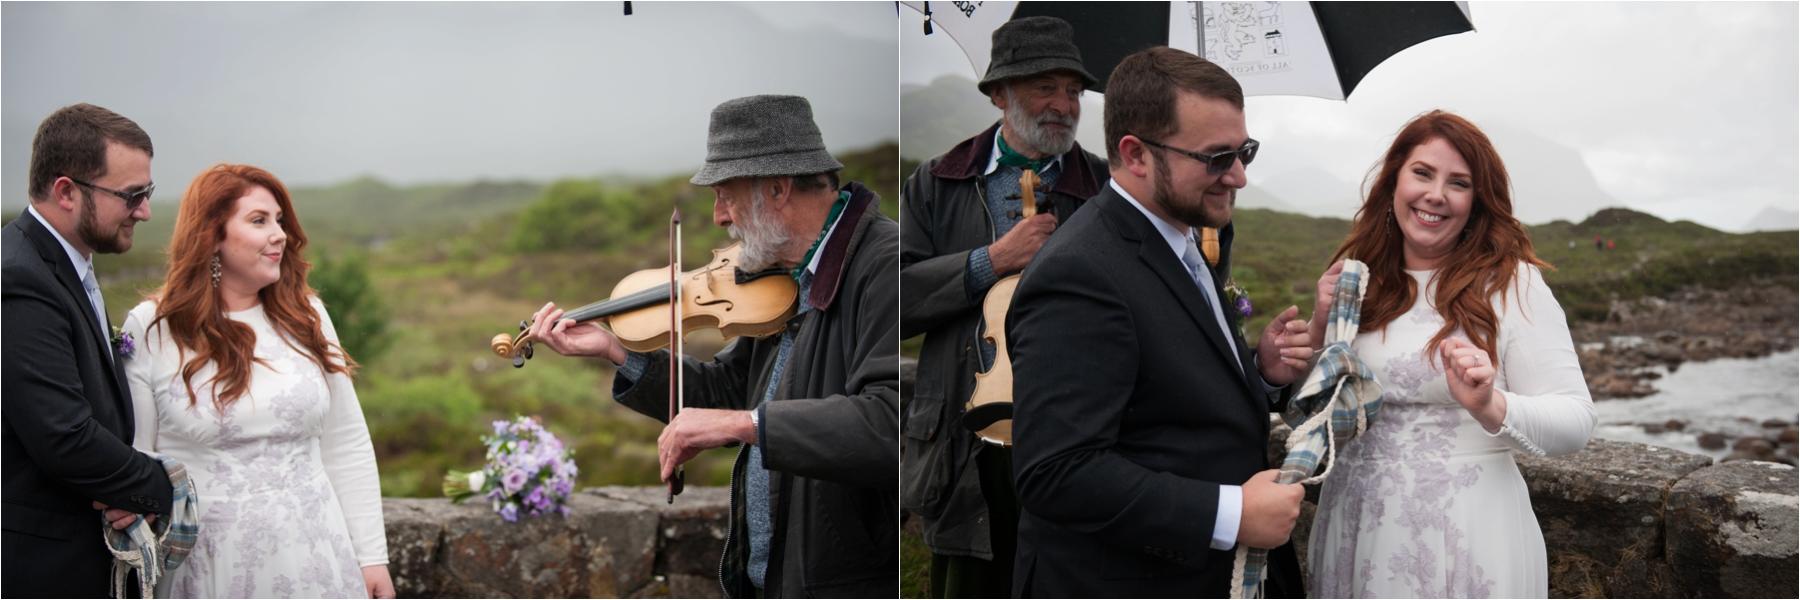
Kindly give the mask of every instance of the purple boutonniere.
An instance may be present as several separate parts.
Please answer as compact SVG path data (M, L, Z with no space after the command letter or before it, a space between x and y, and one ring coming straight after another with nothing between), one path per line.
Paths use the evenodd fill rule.
M1253 306L1248 293L1233 280L1228 279L1224 287L1227 301L1239 314L1241 319L1248 319L1253 313Z
M1239 318L1237 320L1238 332L1241 338L1248 339L1243 330L1243 324L1253 313L1253 305L1247 291L1236 283L1234 279L1227 279L1224 286L1225 299L1229 310L1235 310Z
M127 358L132 355L135 349L135 341L129 332L124 331L122 328L115 326L113 329L112 344L115 351L116 355L122 358Z

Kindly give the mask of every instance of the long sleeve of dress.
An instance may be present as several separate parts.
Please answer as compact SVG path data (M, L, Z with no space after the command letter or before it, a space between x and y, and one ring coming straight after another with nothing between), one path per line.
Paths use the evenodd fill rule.
M1585 446L1595 426L1596 416L1590 394L1583 376L1564 312L1536 267L1525 265L1520 270L1512 288L1518 293L1506 296L1499 352L1499 375L1495 386L1508 400L1503 428L1495 434L1517 449L1537 455L1557 455L1577 452Z
M327 374L327 380L331 398L320 442L322 460L344 515L358 562L362 566L385 565L388 560L379 476L371 439L352 380L344 374ZM340 343L333 324L321 301L315 298L312 305L321 318L325 335L332 344Z
M121 330L132 338L137 346L133 355L124 359L124 365L133 408L134 428L133 447L142 452L155 452L158 432L158 416L153 388L151 383L154 357L149 348L152 343L147 333L148 322L154 318L154 305L146 302L128 313Z

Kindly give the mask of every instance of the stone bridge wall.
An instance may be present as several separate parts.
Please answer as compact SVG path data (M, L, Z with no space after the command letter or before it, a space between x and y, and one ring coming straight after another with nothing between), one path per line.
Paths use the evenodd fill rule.
M1595 440L1581 453L1551 459L1519 458L1547 545L1553 597L1800 597L1796 548L1800 543L1796 469L1767 462L1732 462L1716 465L1707 457L1639 444ZM607 487L584 490L573 500L571 516L507 524L477 501L454 506L444 499L386 499L385 507L392 572L401 597L714 597L728 498L722 488L690 488L671 505L666 503L664 489ZM1294 536L1304 544L1314 506L1309 500Z

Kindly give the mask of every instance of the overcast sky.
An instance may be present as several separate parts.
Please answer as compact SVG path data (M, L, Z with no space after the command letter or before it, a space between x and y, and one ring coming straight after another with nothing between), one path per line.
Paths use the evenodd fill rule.
M400 183L624 174L658 176L691 173L703 160L709 110L723 100L762 92L808 96L830 149L855 150L898 137L896 10L892 3L634 3L634 16L623 16L622 3L54 3L6 3L0 7L0 147L7 207L24 205L31 138L43 116L74 102L95 102L134 119L152 135L157 150L153 166L160 201L172 201L199 170L217 161L246 162L268 168L292 185L330 184L365 174Z
M1335 188L1359 183L1406 119L1433 108L1452 110L1489 129L1508 164L1530 162L1539 156L1510 155L1497 130L1523 131L1508 138L1538 136L1575 150L1601 189L1621 204L1671 219L1689 219L1720 229L1739 230L1765 206L1793 212L1800 201L1800 122L1800 37L1796 3L1476 3L1470 5L1477 32L1438 38L1407 49L1371 71L1346 102L1298 97L1252 97L1245 108L1250 135L1264 142L1264 151L1250 172L1250 184L1303 190L1312 181L1274 181L1312 167L1328 172ZM922 36L918 15L907 8L901 29L903 83L923 84L943 74L976 75L948 35ZM1586 217L1587 207L1529 206L1532 197L1517 197L1515 203L1537 211L1576 220ZM1081 123L1097 141L1101 113L1096 96ZM1517 188L1557 186L1563 181L1514 181ZM1314 189L1315 196L1341 196L1332 189ZM1347 203L1339 216L1348 217L1355 208ZM1785 229L1800 227L1790 216Z

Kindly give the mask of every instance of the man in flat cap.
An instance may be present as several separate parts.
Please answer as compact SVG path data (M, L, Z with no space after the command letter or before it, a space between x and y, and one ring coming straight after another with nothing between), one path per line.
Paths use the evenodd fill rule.
M897 418L897 224L879 212L877 195L857 181L838 186L839 163L827 153L807 99L795 96L754 96L727 101L712 111L706 164L690 181L714 189L714 221L743 243L741 271L754 272L774 266L789 271L799 285L797 313L780 334L758 339L737 338L708 362L686 358L685 408L668 420L668 357L665 350L647 354L626 351L612 334L594 324L575 324L552 304L538 311L531 332L563 355L601 356L618 366L614 399L645 415L669 422L658 443L664 481L682 464L706 449L741 443L732 477L732 508L720 575L723 592L730 597L894 597L898 595Z
M1002 113L1001 121L920 166L904 184L902 245L903 337L925 335L916 384L903 416L903 502L908 511L923 519L925 541L932 551L931 580L933 597L1005 597L1010 595L1018 512L1010 474L1010 449L980 441L963 420L964 406L973 392L976 370L987 371L996 358L995 346L980 341L983 300L998 279L1021 272L1052 232L1107 181L1107 163L1074 143L1083 90L1097 81L1083 66L1068 23L1054 17L1031 17L1009 21L994 32L990 68L977 87ZM1036 215L1024 219L1020 181L1027 169L1038 176Z

